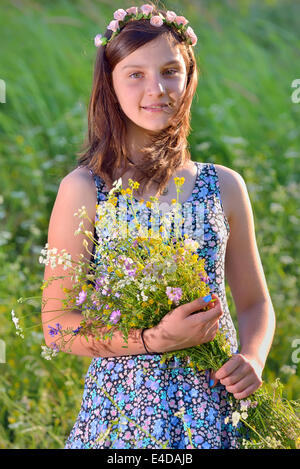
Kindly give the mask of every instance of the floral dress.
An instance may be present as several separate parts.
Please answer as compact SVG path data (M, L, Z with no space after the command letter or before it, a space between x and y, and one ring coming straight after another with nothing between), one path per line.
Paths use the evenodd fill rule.
M226 388L219 383L211 389L209 385L209 370L195 373L190 367L183 367L179 359L160 365L162 354L141 354L137 355L93 359L86 375L83 397L79 414L65 445L65 449L157 449L161 448L172 449L211 449L238 448L238 433L231 423L225 423L225 418L231 415L231 409ZM197 177L191 197L182 204L182 209L186 209L185 225L182 232L190 233L199 243L198 254L206 259L205 270L209 277L209 287L220 299L224 313L220 320L220 327L227 330L233 354L237 351L237 342L236 333L226 299L224 275L226 244L230 233L229 224L224 212L220 194L218 177L214 164L194 162L197 166ZM98 204L107 199L108 191L103 180L92 172L97 188ZM148 208L144 205L138 204L142 213L147 213ZM132 214L128 213L128 223L132 218ZM197 214L202 213L202 218L197 220Z

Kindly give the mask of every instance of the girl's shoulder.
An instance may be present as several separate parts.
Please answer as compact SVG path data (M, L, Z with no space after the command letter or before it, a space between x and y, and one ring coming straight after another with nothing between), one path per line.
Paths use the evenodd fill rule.
M246 185L244 180L242 176L236 171L232 169L222 165L214 164L217 175L218 176L220 192L221 200L222 200L225 213L230 223L236 211L237 198L246 193L247 193Z
M79 186L82 190L87 191L88 196L92 198L97 197L97 193L94 178L92 174L88 168L83 166L77 167L65 176L62 181L63 182L75 185L77 189Z
M93 176L88 168L84 166L78 166L66 175L63 179L64 180L77 180L82 182L83 183L87 183L85 182L91 183L93 180Z
M96 208L97 198L97 188L93 176L88 168L81 166L82 167L77 167L69 173L62 179L61 184L70 194L74 194L74 197L78 198L83 200L83 204L87 207L89 207L89 212L93 211L93 213L89 213L89 216L93 219Z

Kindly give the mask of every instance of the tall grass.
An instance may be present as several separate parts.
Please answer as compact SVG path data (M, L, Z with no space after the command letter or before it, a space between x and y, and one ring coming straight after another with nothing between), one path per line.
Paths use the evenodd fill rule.
M85 375L90 359L63 354L50 363L40 357L41 332L38 297L29 305L16 304L18 297L39 296L43 272L38 260L39 253L46 241L49 218L60 181L75 165L77 152L86 132L86 116L95 55L93 37L103 31L112 17L111 2L82 0L72 1L60 0L49 2L24 0L16 2L2 1L0 7L1 24L0 39L0 78L6 82L6 103L0 104L0 170L1 178L0 201L0 301L1 323L0 338L6 342L6 363L0 364L0 448L62 448L79 410ZM300 5L291 1L233 1L219 2L188 0L177 2L164 2L167 8L186 16L198 36L197 52L201 76L193 107L192 132L189 139L193 159L221 164L238 171L246 181L254 213L257 241L277 318L277 331L264 373L266 380L279 376L286 385L287 398L299 398L300 382L292 356L294 339L299 338L299 208L297 201L299 190L299 163L300 104L291 103L292 81L300 77L298 37L300 18ZM23 341L17 338L10 317L11 308L23 318L22 325L29 328ZM229 306L236 322L234 302L227 284L226 289ZM113 9L132 7L131 2L123 1L122 5L114 5Z

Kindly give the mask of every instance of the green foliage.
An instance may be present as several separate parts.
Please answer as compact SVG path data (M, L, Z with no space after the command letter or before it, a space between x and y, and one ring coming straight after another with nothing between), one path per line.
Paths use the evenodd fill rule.
M34 2L22 0L16 4L6 1L1 2L0 11L1 19L0 78L6 82L6 103L0 103L0 218L3 228L0 233L0 311L2 315L0 337L6 343L6 363L0 363L0 448L62 448L79 410L85 376L90 359L63 354L50 363L42 359L40 345L43 339L40 323L38 298L32 301L32 306L16 304L17 297L41 297L42 268L38 261L39 254L46 241L50 214L61 179L75 167L76 157L86 133L86 114L91 86L93 65L96 51L93 42L94 35L102 32L112 17L113 10L109 2L70 1ZM272 381L278 376L284 384L289 399L299 398L300 384L292 359L294 339L299 338L299 262L299 207L297 201L299 190L299 160L300 105L291 102L292 80L299 78L298 43L300 7L297 2L279 0L220 2L186 0L164 2L167 8L187 17L198 36L198 43L195 48L201 72L197 94L193 104L192 131L189 140L193 160L217 163L234 169L245 178L253 208L258 247L277 319L277 327L273 345L264 372L264 379ZM24 327L34 326L23 341L16 336L10 314L11 308L15 310ZM234 302L227 284L226 288L229 307L236 322ZM133 6L130 1L114 8Z

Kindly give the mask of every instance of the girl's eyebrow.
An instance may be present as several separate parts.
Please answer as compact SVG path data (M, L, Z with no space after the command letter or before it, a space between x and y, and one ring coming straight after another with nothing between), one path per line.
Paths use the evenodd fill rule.
M123 67L122 70L124 70L128 68L144 68L148 66L144 65L138 65L128 64ZM171 65L171 64L175 64L179 66L183 65L177 60L172 60L164 64L164 66Z

